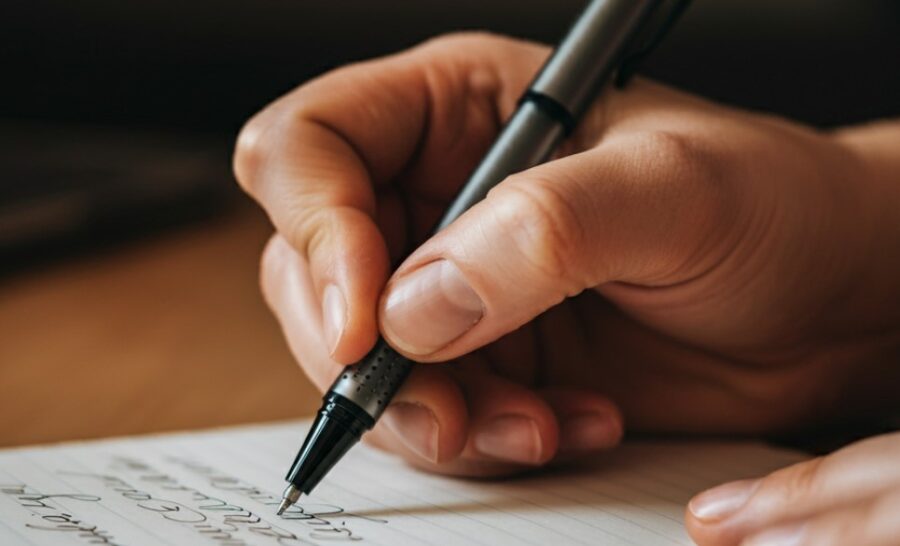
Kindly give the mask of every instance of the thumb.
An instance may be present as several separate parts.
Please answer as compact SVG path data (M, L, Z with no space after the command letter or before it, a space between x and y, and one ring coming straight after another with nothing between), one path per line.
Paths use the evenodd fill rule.
M413 253L390 279L381 302L380 324L387 341L411 358L423 361L441 361L468 353L525 324L550 307L586 289L612 280L655 286L679 282L705 263L700 250L723 246L709 244L709 238L726 230L711 228L728 224L727 200L701 156L683 138L670 135L637 136L612 137L601 146L524 171L503 181L483 200Z

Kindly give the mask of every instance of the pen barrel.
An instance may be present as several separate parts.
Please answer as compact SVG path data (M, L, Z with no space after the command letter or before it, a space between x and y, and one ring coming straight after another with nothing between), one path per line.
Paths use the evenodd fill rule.
M439 231L449 225L471 207L483 199L491 189L510 175L527 169L546 161L565 135L565 128L562 122L537 104L526 98L506 124L482 161L470 177L459 194L451 204L438 224L434 231Z
M573 119L579 119L598 94L606 81L619 66L636 33L652 15L655 9L664 0L593 0L585 9L529 86L529 91L549 98L566 110Z

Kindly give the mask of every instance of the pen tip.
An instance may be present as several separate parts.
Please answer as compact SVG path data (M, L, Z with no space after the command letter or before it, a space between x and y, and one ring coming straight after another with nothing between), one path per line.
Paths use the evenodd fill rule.
M282 515L286 510L296 503L302 494L301 490L292 484L289 484L285 490L280 504L276 512L278 516Z
M293 503L288 499L286 498L281 501L276 513L278 516L282 515Z

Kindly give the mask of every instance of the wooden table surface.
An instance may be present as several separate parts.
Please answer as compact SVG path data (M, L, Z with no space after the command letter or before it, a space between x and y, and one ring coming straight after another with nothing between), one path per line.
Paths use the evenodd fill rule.
M321 399L292 360L278 326L264 304L258 288L258 256L271 230L265 217L247 205L221 219L173 231L95 255L73 259L0 280L0 445L5 446L243 423L310 415L318 408Z

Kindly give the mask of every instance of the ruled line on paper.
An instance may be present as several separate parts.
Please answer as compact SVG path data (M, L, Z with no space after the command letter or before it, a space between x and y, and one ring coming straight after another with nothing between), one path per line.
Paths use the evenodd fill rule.
M161 435L26 449L0 450L0 543L33 545L128 544L308 545L352 542L388 546L411 544L493 546L497 544L600 543L616 546L690 544L681 521L685 503L697 490L726 481L757 475L801 459L798 455L753 444L703 443L680 444L643 442L625 446L582 467L532 474L515 479L495 481L456 480L415 471L392 458L363 447L353 450L308 498L304 497L289 519L273 515L283 485L282 474L309 422L251 426L186 434ZM95 496L97 501L78 500L71 495Z

